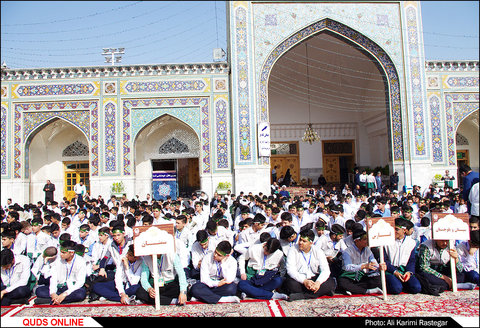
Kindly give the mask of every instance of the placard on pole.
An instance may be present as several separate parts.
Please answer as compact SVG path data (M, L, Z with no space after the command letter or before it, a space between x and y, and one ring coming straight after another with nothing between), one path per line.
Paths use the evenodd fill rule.
M168 224L149 226L143 226L133 227L133 236L134 252L135 256L145 256L152 255L152 261L155 295L155 308L158 312L160 309L160 299L158 281L159 276L157 259L159 254L175 253L174 223L170 223Z
M437 240L449 240L449 249L455 249L455 240L470 240L469 221L469 213L440 213L432 212L432 239ZM456 263L450 259L452 286L452 291L457 293Z
M379 247L380 263L385 262L384 257L384 246L393 244L395 241L394 217L375 217L373 218L367 218L366 222L368 241L368 247ZM383 296L384 300L387 300L387 293L385 271L380 270Z

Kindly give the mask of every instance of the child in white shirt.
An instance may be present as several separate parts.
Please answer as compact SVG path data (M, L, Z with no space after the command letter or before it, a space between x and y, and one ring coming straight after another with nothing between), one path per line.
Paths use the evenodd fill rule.
M237 290L237 285L234 281L236 277L238 264L235 258L230 255L233 251L231 244L227 241L220 241L214 251L207 254L202 261L200 271L200 282L198 282L191 287L191 293L194 298L210 304L215 304L221 302L240 302L240 299L235 295Z
M76 243L72 241L65 241L60 248L60 256L52 265L52 275L50 279L50 285L37 288L36 292L37 298L35 301L36 304L44 304L49 303L54 305L61 304L66 304L76 302L80 302L84 300L86 296L86 290L84 286L86 277L86 264L84 258L75 253Z

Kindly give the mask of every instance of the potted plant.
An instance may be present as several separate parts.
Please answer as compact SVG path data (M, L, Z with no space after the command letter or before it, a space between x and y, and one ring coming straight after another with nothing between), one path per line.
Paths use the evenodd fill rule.
M122 197L125 192L125 187L123 183L124 182L115 182L113 183L112 184L111 191L111 195L115 195L117 197Z
M442 179L442 175L440 174L435 174L432 180L432 184L436 184L438 188L443 188L444 186L444 181Z
M219 194L226 194L229 189L231 189L231 185L232 186L230 182L219 182L217 186L216 191Z

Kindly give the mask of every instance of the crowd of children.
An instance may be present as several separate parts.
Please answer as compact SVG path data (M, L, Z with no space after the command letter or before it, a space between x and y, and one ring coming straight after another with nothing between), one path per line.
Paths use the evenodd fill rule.
M449 187L442 190L432 187L422 191L417 185L408 193L384 188L375 192L361 187L347 185L342 191L311 188L305 195L292 196L275 191L270 195L259 194L215 195L210 200L204 194L186 199L147 200L143 201L111 198L107 200L85 198L81 208L74 202L67 201L19 205L11 204L1 209L1 305L24 303L34 295L36 304L64 304L85 301L108 300L125 304L154 303L156 293L160 294L160 304L183 304L192 300L213 304L221 302L239 302L243 298L297 300L341 293L349 295L381 293L380 269L386 271L387 293L425 293L436 295L453 287L449 261L455 260L458 288L472 289L479 285L479 218L470 214L470 241L457 241L454 249L449 249L447 241L431 239L431 212L459 213L468 211L459 191ZM135 226L174 224L175 253L159 255L157 263L149 256L135 256L132 237ZM368 247L365 219L371 217L395 217L395 243L384 248L384 262L380 262L379 249ZM159 274L158 291L154 289L153 273L156 264Z

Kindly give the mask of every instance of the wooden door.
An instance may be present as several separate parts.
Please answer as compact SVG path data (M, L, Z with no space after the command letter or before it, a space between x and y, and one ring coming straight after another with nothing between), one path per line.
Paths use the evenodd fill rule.
M189 158L187 159L177 159L177 180L179 191L179 196L186 197L190 197L192 193L200 188L199 163L199 158Z
M285 173L287 169L290 169L290 172L293 179L297 184L300 184L300 177L299 158L297 157L286 157L285 160L285 170L283 174Z
M273 157L273 155L270 159L271 166L270 171L270 176L271 178L271 173L274 167L277 166L276 170L277 174L277 180L283 175L286 170L285 167L284 158L282 157ZM270 182L273 183L273 181Z
M188 175L189 179L188 184L193 187L199 190L200 186L199 163L199 159L197 158L191 158L189 159L188 160Z
M340 181L340 172L339 157L337 156L323 156L323 174L328 184L329 183L336 183Z
M323 174L328 183L340 183L341 181L346 182L348 181L348 172L353 172L353 168L355 156L355 147L354 140L322 140L323 164ZM342 172L343 174L343 180L342 177Z
M270 159L271 164L271 168L270 173L274 166L277 166L277 179L285 175L287 169L290 169L290 172L293 179L295 181L298 183L300 182L300 165L298 156L272 156Z
M71 201L70 200L75 197L74 186L82 180L83 180L85 186L88 194L90 194L89 168L88 162L64 162L64 197L67 197L67 200Z
M286 174L287 169L290 169L290 171L292 178L295 182L300 183L300 161L298 152L299 148L298 141L281 141L277 142L271 142L271 148L272 150L270 160L271 167L270 168L270 174L275 165L277 168L277 180Z

